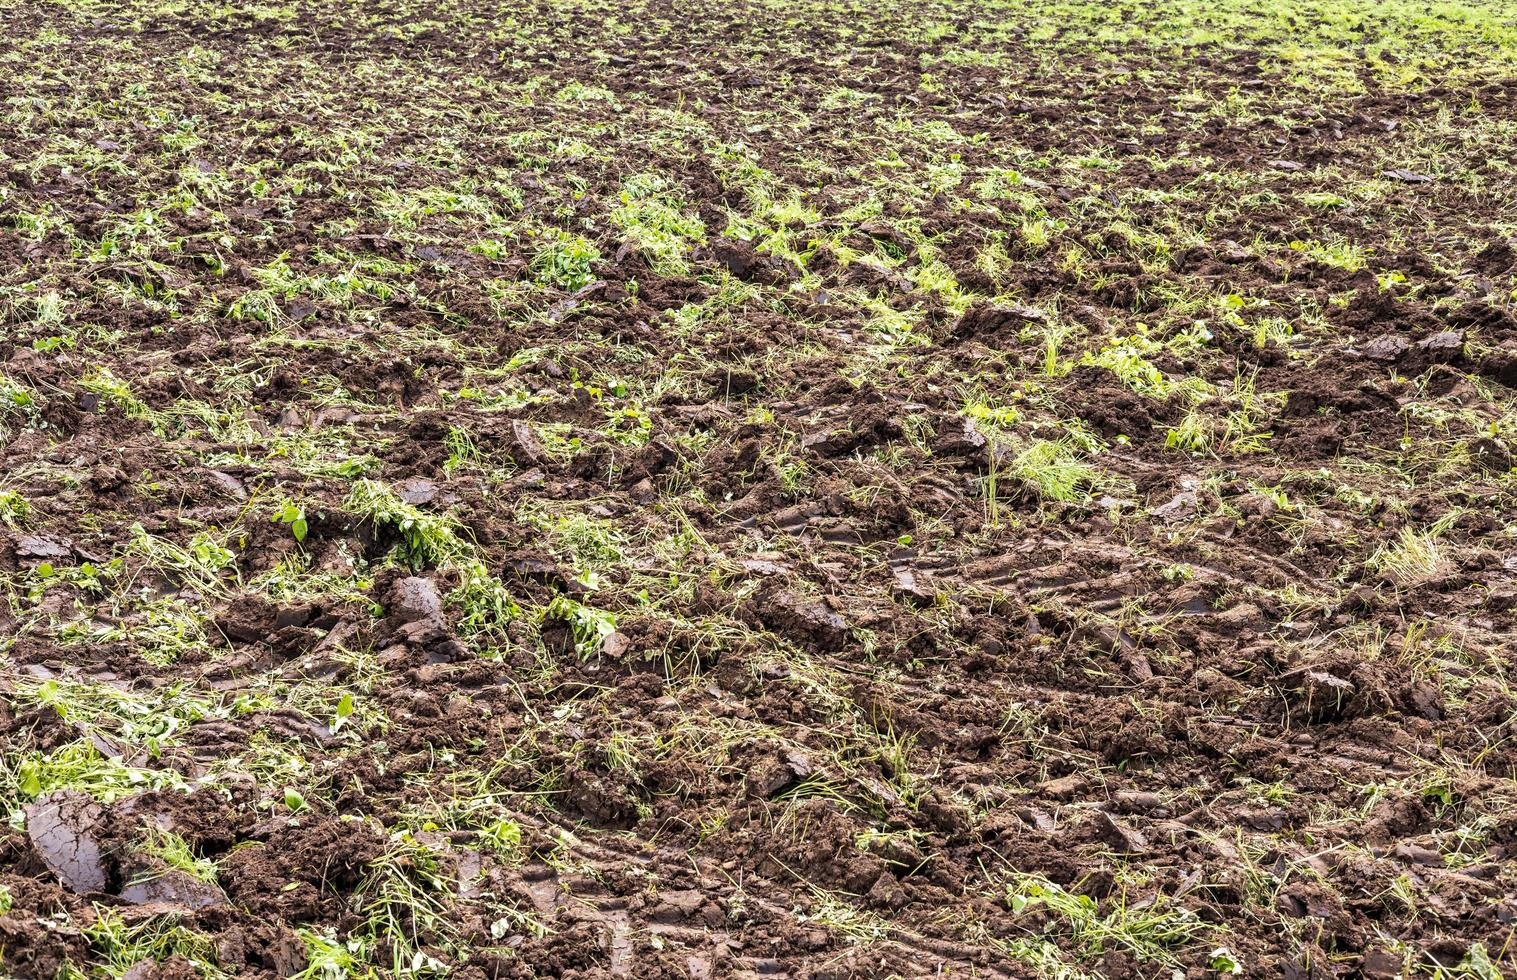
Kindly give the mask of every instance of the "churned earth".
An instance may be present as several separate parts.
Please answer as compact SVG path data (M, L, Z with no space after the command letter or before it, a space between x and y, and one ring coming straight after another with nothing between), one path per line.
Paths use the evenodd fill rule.
M1517 9L1500 3L1327 0L849 0L209 3L154 0L0 1L0 525L0 977L41 978L965 977L1500 977L1517 971L1517 483Z

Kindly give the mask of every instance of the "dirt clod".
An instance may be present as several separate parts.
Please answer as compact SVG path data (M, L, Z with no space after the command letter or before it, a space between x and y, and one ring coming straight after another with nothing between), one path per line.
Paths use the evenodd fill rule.
M429 578L412 576L398 579L392 587L389 608L391 617L402 625L417 624L436 625L441 623L443 616L441 594L435 581Z
M38 856L64 887L78 895L106 891L109 873L97 835L104 813L103 809L87 795L72 790L47 794L25 808L28 837Z

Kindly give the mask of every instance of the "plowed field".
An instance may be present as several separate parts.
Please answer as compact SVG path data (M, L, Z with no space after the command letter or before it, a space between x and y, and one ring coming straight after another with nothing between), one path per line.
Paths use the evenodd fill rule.
M0 812L0 977L140 980L590 977L1499 977L1517 968L1517 482L1517 9L1500 2L913 0L231 2L0 0Z

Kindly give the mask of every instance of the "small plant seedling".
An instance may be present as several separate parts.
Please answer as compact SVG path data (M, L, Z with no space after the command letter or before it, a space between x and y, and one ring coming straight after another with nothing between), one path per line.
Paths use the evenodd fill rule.
M276 512L273 521L286 525L297 542L304 542L308 532L308 524L305 509L293 502L286 501Z

